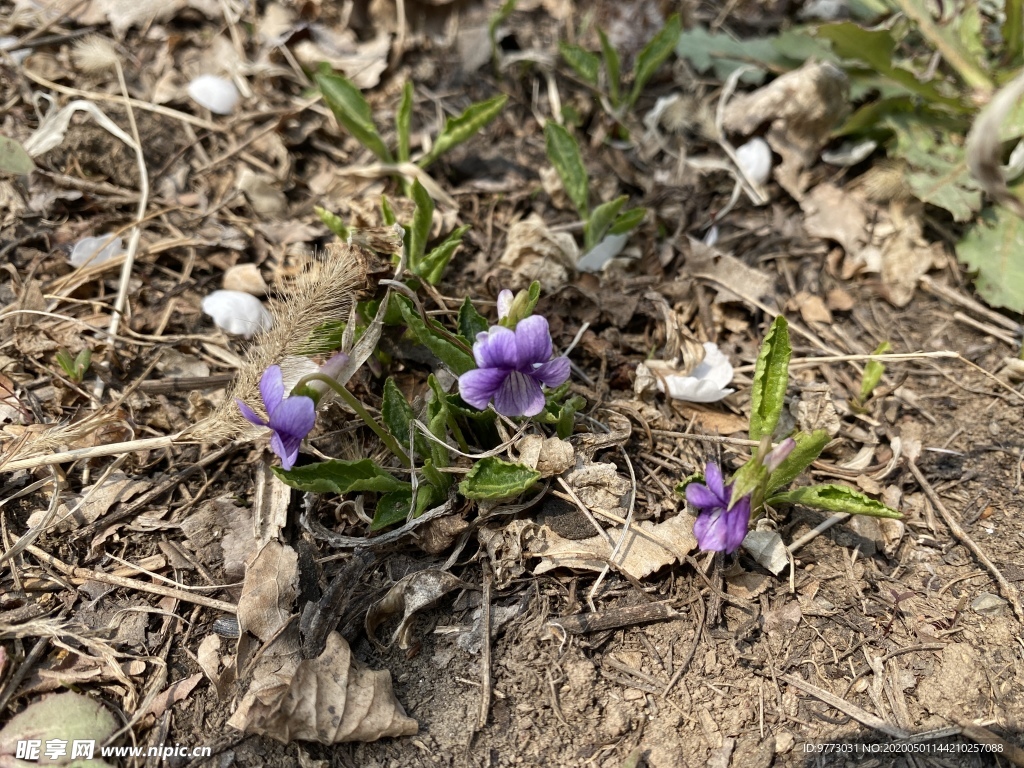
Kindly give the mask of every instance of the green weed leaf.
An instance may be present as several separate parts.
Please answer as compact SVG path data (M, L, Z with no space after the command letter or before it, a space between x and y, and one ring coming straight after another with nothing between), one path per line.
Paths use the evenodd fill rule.
M749 435L751 440L759 441L762 436L772 434L779 420L784 404L784 398L788 383L788 366L791 353L788 331L788 323L782 315L777 315L762 344L756 365L752 388L752 409Z
M681 31L681 22L679 14L673 14L666 22L665 26L658 32L638 54L634 68L634 81L627 101L630 106L634 104L647 83L664 61L670 56L678 42Z
M498 500L511 498L519 495L526 491L541 477L541 473L522 464L510 463L494 457L489 457L478 461L459 485L459 492L468 499L481 500Z
M454 118L448 118L442 131L436 138L430 152L418 161L418 165L424 169L452 148L469 139L494 119L501 111L507 101L508 96L502 95L486 101L474 104L469 107L460 115Z
M578 145L574 137L563 127L550 120L545 123L544 130L547 155L558 173L566 193L582 219L588 219L589 180Z
M369 459L354 460L330 460L287 470L277 466L273 467L275 474L289 486L304 491L317 493L386 492L410 488L410 483L399 480Z
M461 244L463 236L470 229L470 225L464 225L453 230L445 240L424 256L419 266L418 274L432 285L436 285L442 277L454 253Z
M425 247L430 234L435 206L433 201L425 189L417 179L413 184L411 190L411 197L415 204L412 224L407 235L407 248L410 270L416 274L420 274L420 263L425 251Z
M566 43L560 41L559 48L561 56L586 83L595 88L598 86L598 77L600 65L600 58L580 47Z
M625 194L613 200L602 204L595 208L587 221L584 229L585 239L585 251L589 251L603 239L611 227L614 221L618 218L619 212L628 199Z
M315 80L328 106L340 124L356 139L379 158L382 162L391 163L393 159L374 123L370 106L357 87L344 77L337 74L316 74Z
M769 477L766 487L765 495L770 495L780 488L784 488L801 474L818 456L831 439L827 431L820 429L810 433L802 432L793 435L796 445L794 449Z
M314 211L320 219L336 237L343 241L347 241L349 236L349 231L347 227L339 216L319 206L314 206Z
M415 452L420 455L427 455L428 447L425 438L419 433L412 437L412 422L415 417L413 409L395 383L393 378L389 376L384 385L381 409L381 417L388 430L407 451L410 444L410 438L415 440Z
M478 312L473 305L468 296L467 296L460 308L457 321L460 335L470 344L474 342L478 333L485 332L488 330L489 326L487 319Z
M974 283L979 293L990 305L1011 310L1018 313L1024 313L1024 221L1005 207L985 209L977 222L968 228L965 235L955 247L958 260L976 273Z
M876 360L869 360L865 366L858 400L861 404L866 401L877 386L885 372L885 368L884 364ZM882 355L891 350L891 345L887 340L877 347L872 354L875 355Z
M637 227L642 222L646 215L647 209L642 207L638 207L625 212L621 214L616 218L608 232L611 235L620 235L629 233Z
M618 107L621 100L621 65L619 55L608 39L604 31L599 28L598 33L600 40L603 61L608 83L609 95L612 105Z
M799 488L772 497L766 502L773 506L782 503L798 504L831 512L843 512L874 517L901 519L902 514L848 486L833 484L826 484Z
M431 328L426 325L409 300L403 297L395 296L403 318L418 342L425 346L457 375L461 374L476 367L472 357L444 335L437 324L432 321Z
M413 86L411 81L407 81L403 89L402 99L396 112L396 131L398 143L397 152L397 158L399 162L408 162L410 158L410 147L411 119L413 107Z

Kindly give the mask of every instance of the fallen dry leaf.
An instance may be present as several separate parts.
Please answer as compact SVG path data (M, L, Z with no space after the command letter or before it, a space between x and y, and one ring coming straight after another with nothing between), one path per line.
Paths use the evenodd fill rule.
M373 604L367 612L365 623L366 632L371 641L380 645L375 635L376 628L389 618L401 612L402 617L398 627L394 630L389 646L397 641L399 648L406 650L412 646L412 622L418 612L432 606L444 595L456 588L473 588L447 571L427 569L409 574L397 582L382 599Z
M185 699L192 691L203 677L203 673L197 673L189 677L171 684L153 699L145 713L159 718L174 704Z
M262 547L247 565L242 591L238 604L238 618L240 631L252 634L267 643L291 617L293 605L298 593L298 557L294 549L276 541L271 541Z
M523 464L540 472L543 477L550 477L561 474L573 466L576 460L575 451L569 442L555 437L545 438L538 435L530 435L518 440L515 446L519 454L519 463Z
M533 214L526 219L513 224L509 231L505 249L499 261L501 265L512 270L511 280L504 286L513 291L528 287L533 281L540 281L542 292L550 293L560 289L575 272L579 256L579 250L572 235L564 232L553 233L538 215Z
M694 518L684 513L658 524L645 520L629 531L615 558L614 567L637 579L641 579L696 549L697 542L692 530ZM565 567L583 570L602 571L609 562L613 546L602 535L580 540L563 539L546 526L541 526L528 540L530 550L528 556L541 556L541 561L533 571L536 576L558 567ZM607 530L614 544L622 535L623 528L613 528Z
M394 697L390 673L386 670L372 670L353 657L349 645L339 633L331 632L327 638L325 650L317 659L298 660L297 656L275 657L278 661L255 681L228 722L230 726L246 733L264 735L285 743L297 740L315 741L324 744L375 740L379 738L412 735L418 732L418 723L408 716Z
M686 265L689 272L710 277L717 291L715 303L731 302L746 299L761 299L771 291L774 282L773 278L763 271L748 266L738 258L694 239L690 238L689 243L690 252L686 260Z

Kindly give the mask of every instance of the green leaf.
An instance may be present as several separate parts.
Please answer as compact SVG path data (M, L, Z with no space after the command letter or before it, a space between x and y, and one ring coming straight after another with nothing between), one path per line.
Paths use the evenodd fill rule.
M56 361L65 374L70 379L75 380L76 372L74 360L66 350L62 349L56 353L55 358Z
M430 441L431 454L434 465L438 467L447 467L450 463L450 453L446 444L447 428L453 421L448 405L448 398L434 374L429 374L428 383L431 393L427 408L428 429L438 439Z
M766 502L772 506L782 503L800 504L805 506L832 512L842 512L883 518L902 519L900 513L848 486L833 484L826 484L799 488L770 498Z
M889 147L890 155L902 158L911 166L904 177L913 194L922 201L943 208L951 213L957 222L970 221L982 206L981 188L968 169L963 144L963 137L950 133L949 129L941 125L930 125L911 114L891 116L881 123L895 132L895 144Z
M608 232L611 235L620 235L629 233L637 227L642 222L646 215L647 209L642 207L638 207L625 212L621 214L616 218Z
M477 334L488 330L489 326L488 320L478 312L473 305L468 296L467 296L460 308L457 320L460 335L471 344L475 341Z
M370 531L378 531L395 524L405 522L412 505L412 494L410 490L402 490L388 493L379 497L370 527Z
M469 107L460 115L454 118L448 118L442 131L436 138L430 152L417 162L420 167L425 168L435 161L449 150L472 137L495 118L501 111L507 101L508 96L502 95L486 101L474 104Z
M984 210L977 222L969 227L964 236L956 246L957 259L975 273L974 283L979 293L990 305L1011 310L1018 313L1024 313L1024 221L1006 208L998 207Z
M459 492L468 499L481 500L498 500L511 498L522 494L541 478L541 473L522 464L510 463L494 457L478 460L459 486Z
M658 32L638 54L634 68L634 81L627 102L630 106L634 104L647 83L661 65L672 53L679 40L681 29L681 22L679 14L673 14L666 22L665 26Z
M333 234L343 241L347 241L349 237L349 231L341 218L337 215L319 206L314 206L314 210L317 215Z
M18 175L27 175L36 169L35 164L20 143L8 137L0 136L0 172Z
M431 229L434 209L434 202L420 182L415 180L411 189L411 196L415 204L412 224L408 232L407 249L410 270L416 274L420 274L420 264Z
M788 331L788 324L783 315L777 315L762 344L756 365L752 386L752 406L749 436L751 440L759 441L763 435L772 435L783 409L785 393L788 385L788 366L791 353Z
M865 402L877 386L884 374L885 368L884 364L876 360L869 360L865 366L862 382L858 399L861 403ZM891 350L891 345L887 340L877 347L872 354L875 355L881 355Z
M566 193L572 202L582 219L588 218L589 180L576 139L566 129L550 120L545 123L544 130L547 155L558 173Z
M418 274L432 285L436 285L441 279L454 253L461 244L463 236L471 227L467 225L463 225L452 231L446 239L432 250L422 259Z
M410 158L411 119L413 107L413 86L411 81L407 81L403 89L402 98L396 113L396 131L398 143L397 152L397 158L399 162L408 162Z
M585 227L585 251L589 251L603 239L618 216L619 212L628 199L628 195L622 195L614 200L601 204L594 209L587 221Z
M415 417L414 411L394 381L393 377L389 377L384 385L381 409L381 417L390 432L402 446L408 449L412 435L412 422ZM415 436L415 452L421 455L425 455L429 452L425 438L418 432Z
M393 159L374 123L370 106L357 87L344 77L337 74L316 74L315 80L328 106L338 121L348 132L382 161L390 164Z
M476 367L473 357L463 350L444 335L440 326L432 321L429 328L406 297L395 296L404 320L419 343L425 346L458 376Z
M396 215L390 202L386 195L382 195L381 200L381 210L382 216L385 226L393 226L397 221Z
M609 96L613 106L617 108L621 99L621 68L620 57L602 29L598 28L604 66L608 82Z
M409 488L410 483L399 480L369 459L359 460L329 460L287 470L277 466L273 467L275 474L291 487L304 491L317 493L386 492Z
M1006 55L1009 65L1014 67L1019 65L1024 54L1024 0L1006 0L1004 8L1005 18L1001 31L1004 42Z
M422 472L428 483L440 489L447 490L451 484L451 475L439 471L434 465L432 459L427 459L422 466Z
M499 10L491 19L488 26L488 35L491 47L492 59L496 73L499 67L499 48L497 38L497 30L499 26L505 22L514 10L518 0L506 0Z
M793 435L796 445L791 453L771 474L768 480L765 493L769 495L781 488L785 487L803 472L818 456L831 439L826 430L818 429L811 433L801 432Z
M813 39L803 31L782 33L784 35L747 38L738 41L726 33L710 32L700 26L681 32L675 49L676 55L687 60L695 69L702 72L712 71L716 79L723 82L737 69L743 66L752 67L740 76L740 82L760 85L768 71L788 70L802 63L808 58L829 59L835 58L825 45Z
M973 111L974 107L968 107L958 99L943 94L934 81L922 81L912 72L894 64L897 42L891 30L881 29L868 30L851 21L820 25L814 30L814 34L831 42L834 53L843 59L850 59L864 63L877 74L898 85L904 90L917 95L934 104L939 104L955 112Z
M594 54L579 47L563 42L559 42L559 49L561 56L586 83L595 88L598 86L598 78L600 63L600 58Z

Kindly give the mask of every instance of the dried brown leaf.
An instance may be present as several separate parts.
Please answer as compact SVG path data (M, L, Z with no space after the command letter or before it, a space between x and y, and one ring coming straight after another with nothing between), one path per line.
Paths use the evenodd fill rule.
M412 647L412 622L419 611L431 607L443 596L455 588L473 588L449 572L432 569L425 569L405 576L394 585L383 598L370 607L365 618L365 629L370 640L380 646L375 634L376 628L389 618L400 613L402 617L400 623L393 633L389 646L397 641L399 648L404 650Z
M247 565L245 578L238 604L239 630L252 634L267 643L290 620L294 603L298 593L298 558L294 549L276 541L270 541L260 549Z

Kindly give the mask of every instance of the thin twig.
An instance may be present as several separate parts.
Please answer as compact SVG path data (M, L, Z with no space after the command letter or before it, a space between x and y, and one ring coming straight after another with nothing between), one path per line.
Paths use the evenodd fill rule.
M483 588L482 592L481 617L481 629L482 633L481 646L481 693L480 708L477 724L478 730L483 729L487 722L492 694L491 655L491 603L492 579L487 560L484 557L481 561Z
M1019 622L1024 623L1024 613L1015 588L1007 580L996 566L960 525L959 523L947 509L912 458L908 457L907 465L932 505L940 515L947 526L956 538L968 548L989 572L997 583L1001 593L1010 603Z

